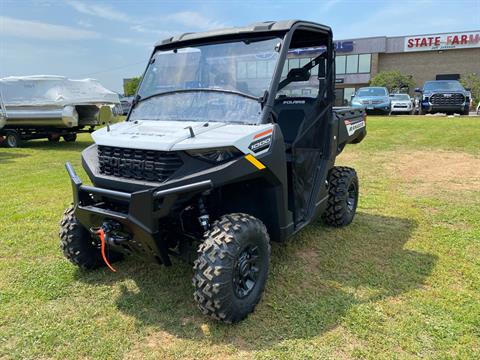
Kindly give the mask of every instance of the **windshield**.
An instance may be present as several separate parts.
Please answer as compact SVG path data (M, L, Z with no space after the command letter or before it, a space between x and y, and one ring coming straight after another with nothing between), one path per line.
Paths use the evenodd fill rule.
M393 100L406 100L410 101L410 96L407 94L392 94L391 97Z
M387 96L387 92L385 88L372 87L369 87L365 88L361 88L357 91L356 96L361 97L383 96Z
M434 91L438 90L457 91L462 91L464 90L461 84L457 81L432 81L430 82L426 82L424 86L424 91Z
M269 88L279 55L276 48L280 38L270 38L261 40L239 41L176 49L171 51L159 51L155 53L145 75L138 92L140 101L131 113L130 120L164 120L209 121L255 123L259 122L262 109L260 99Z

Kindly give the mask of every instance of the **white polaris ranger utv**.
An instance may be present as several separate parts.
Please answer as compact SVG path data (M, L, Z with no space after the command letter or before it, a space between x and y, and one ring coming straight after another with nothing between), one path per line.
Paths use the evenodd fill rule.
M92 136L96 143L82 152L83 166L95 186L84 186L70 164L66 165L73 187L73 206L66 210L60 229L61 246L67 258L80 267L91 269L110 264L129 254L170 266L172 256L188 257L195 253L193 282L195 300L202 312L227 323L241 321L252 311L260 299L267 280L271 241L283 242L319 216L332 226L345 226L351 222L356 210L359 186L356 173L352 168L334 166L336 157L348 143L359 143L367 135L364 109L334 108L334 47L330 27L309 22L292 20L260 23L245 27L198 33L189 33L167 39L156 44L134 102L126 121L94 132Z

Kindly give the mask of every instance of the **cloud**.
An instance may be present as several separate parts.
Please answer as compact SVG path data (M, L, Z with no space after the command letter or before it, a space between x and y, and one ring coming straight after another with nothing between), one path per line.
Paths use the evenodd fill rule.
M79 26L87 28L92 28L93 26L93 24L87 21L82 20L78 20L77 23Z
M321 4L321 8L320 11L323 12L327 12L340 3L340 0L328 0L330 1L326 1Z
M134 45L138 46L152 48L152 50L154 46L154 42L149 43L151 42L141 41L136 38L120 37L116 37L111 39L115 42L122 44Z
M139 33L148 34L152 34L163 37L167 37L173 35L171 34L175 33L179 31L170 31L158 29L155 29L138 24L130 27L130 29L135 31Z
M158 19L146 19L140 24L135 24L130 27L131 30L143 34L150 34L162 39L170 36L188 31L201 31L219 28L224 28L228 26L225 23L213 20L195 11L184 11L166 15L162 19L162 28L158 23Z
M221 22L215 21L197 12L193 11L182 11L184 12L179 12L168 15L164 18L167 20L189 28L197 29L202 30L207 30L215 28L221 28L226 26Z
M113 8L109 6L87 3L82 2L74 0L70 0L65 2L72 7L77 11L81 13L102 18L109 20L125 22L132 22L133 20L130 16Z
M59 25L35 21L24 20L0 16L0 33L2 37L8 35L16 37L41 39L50 40L79 40L97 38L101 36L99 33L93 31L74 28L69 26Z

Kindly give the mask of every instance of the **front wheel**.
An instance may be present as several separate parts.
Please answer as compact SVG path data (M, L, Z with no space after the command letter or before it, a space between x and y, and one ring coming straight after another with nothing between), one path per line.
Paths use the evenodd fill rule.
M70 207L65 210L64 215L60 223L60 246L66 258L75 265L84 269L96 269L106 265L102 258L100 248L92 238L88 230L81 225L74 213L74 207ZM122 259L123 255L117 252L109 251L107 256L110 263L112 263Z
M193 284L195 288L194 298L198 306L203 313L226 323L235 323L247 317L254 309L261 297L266 283L268 273L270 252L269 237L265 226L261 221L250 215L238 213L223 216L213 224L211 229L206 235L205 240L199 247L197 259L194 263L194 271Z
M352 222L355 215L358 201L359 187L359 181L355 170L348 167L335 167L330 171L329 182L329 193L327 209L324 214L325 222L329 225L337 227L342 227L348 225Z

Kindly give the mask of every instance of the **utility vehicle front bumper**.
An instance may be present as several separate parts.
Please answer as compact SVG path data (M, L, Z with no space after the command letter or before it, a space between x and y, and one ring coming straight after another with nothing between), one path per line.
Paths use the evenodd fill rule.
M145 257L151 258L166 265L171 265L166 244L162 239L162 231L159 227L159 219L169 214L172 207L180 195L187 193L197 193L213 188L212 182L207 180L161 190L151 189L130 193L83 185L71 164L67 162L66 167L72 185L75 214L81 224L88 230L101 227L107 222L114 222L121 225L122 231L130 235L129 240L116 244L114 239L112 245L118 250L129 253L135 253ZM111 206L105 205L111 201L119 205L113 211Z

